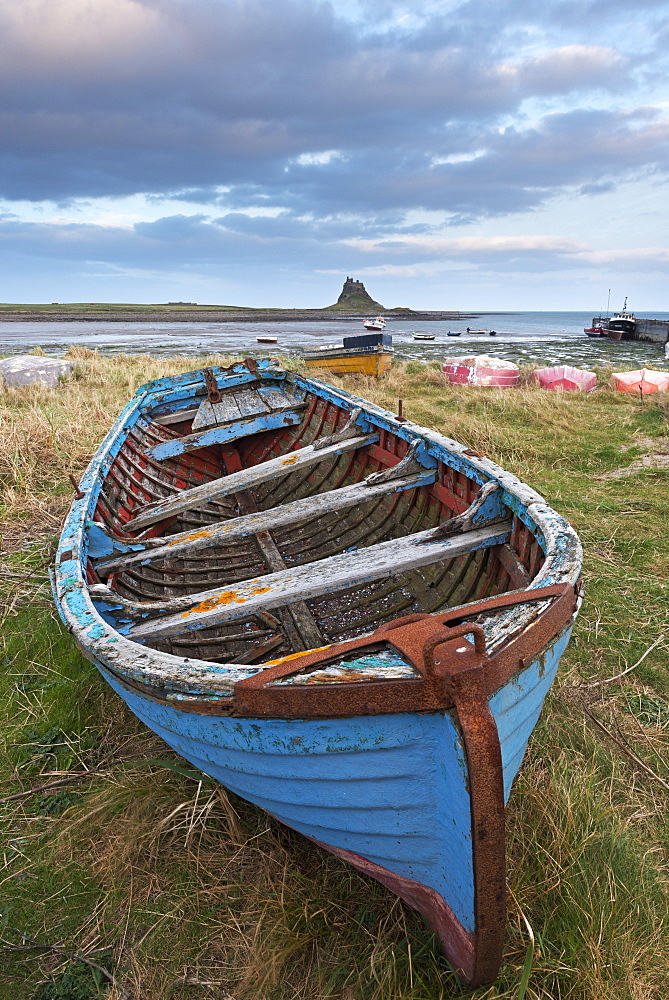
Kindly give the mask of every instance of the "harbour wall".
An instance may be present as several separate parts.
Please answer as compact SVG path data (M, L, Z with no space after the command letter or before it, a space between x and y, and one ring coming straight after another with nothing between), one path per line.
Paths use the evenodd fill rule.
M669 321L664 320L642 319L637 319L635 331L635 339L640 341L660 343L665 344L669 338Z
M637 318L634 335L631 339L638 341L664 344L669 341L669 320L641 319ZM592 326L596 326L602 317L593 317Z

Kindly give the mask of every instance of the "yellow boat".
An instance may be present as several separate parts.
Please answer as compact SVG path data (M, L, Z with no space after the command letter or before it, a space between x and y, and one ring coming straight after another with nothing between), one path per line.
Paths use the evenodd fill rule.
M350 349L338 348L305 353L304 358L308 369L326 369L338 374L353 373L359 373L374 376L381 376L390 370L392 360L393 350L386 347L379 346L372 349Z
M390 370L393 355L392 338L389 334L377 333L344 337L342 345L328 345L314 351L305 352L303 356L309 369L326 369L338 374L357 373L375 376L380 376Z

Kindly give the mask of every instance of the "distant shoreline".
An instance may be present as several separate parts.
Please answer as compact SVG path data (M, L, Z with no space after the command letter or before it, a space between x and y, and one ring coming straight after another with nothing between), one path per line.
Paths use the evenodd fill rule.
M194 308L173 308L158 306L130 306L88 308L77 306L50 307L46 305L30 306L14 306L0 305L0 322L178 322L183 323L214 322L223 323L246 322L263 323L267 322L332 321L358 321L370 316L370 312L345 312L323 309L258 309L202 307ZM489 314L451 311L420 311L396 309L376 311L390 321L394 319L422 321L459 321L473 319Z

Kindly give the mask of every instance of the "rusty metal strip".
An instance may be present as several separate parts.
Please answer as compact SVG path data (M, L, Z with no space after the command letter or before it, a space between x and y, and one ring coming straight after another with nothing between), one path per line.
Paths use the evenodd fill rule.
M576 595L571 584L561 584L536 590L498 596L440 614L419 614L401 618L382 626L370 635L284 659L235 685L235 714L242 716L285 718L313 718L445 710L453 707L453 701L441 685L435 685L425 665L424 648L429 639L437 639L451 651L453 670L460 662L468 645L457 637L476 633L481 627L466 620L480 614L498 611L534 601L551 600L549 606L540 613L530 628L523 629L490 657L485 657L484 684L487 697L544 650L548 644L570 621L576 609ZM277 681L330 664L348 654L368 652L390 645L413 666L416 672L415 678L334 683L325 685L276 685Z
M475 932L473 968L467 978L471 987L490 982L496 978L501 962L506 913L506 870L504 793L501 749L497 727L489 707L485 670L485 635L479 625L464 623L449 631L449 636L429 639L423 650L427 674L442 679L446 697L452 702L464 743L470 796L474 884ZM455 635L467 635L473 632L475 640L475 660L455 668L451 656L440 662L435 653L439 647L450 642Z

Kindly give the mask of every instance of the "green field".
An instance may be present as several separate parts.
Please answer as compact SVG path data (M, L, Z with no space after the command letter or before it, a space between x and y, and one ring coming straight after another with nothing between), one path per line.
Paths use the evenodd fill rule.
M669 644L667 499L669 482L669 399L632 399L602 386L590 395L548 393L528 383L512 391L447 386L434 366L396 364L386 379L329 379L394 410L401 396L408 417L466 443L525 480L575 525L584 544L586 597L574 634L512 794L508 812L509 860L508 932L500 981L472 992L459 986L418 916L387 891L192 770L135 719L76 649L53 611L46 573L72 491L67 474L79 477L120 407L144 380L192 368L189 358L104 357L75 348L76 374L56 389L0 389L0 494L2 626L0 644L0 855L0 1000L169 1000L440 1000L465 996L488 1000L663 1000L669 996Z
M183 312L221 310L230 311L253 311L252 307L244 307L224 305L206 305L186 302L158 303L153 304L141 303L104 303L90 302L66 303L52 302L54 303L20 304L0 303L0 318L19 314L32 313L39 314L43 313L68 315L86 313L125 313L129 312L162 313L168 311L177 313Z

